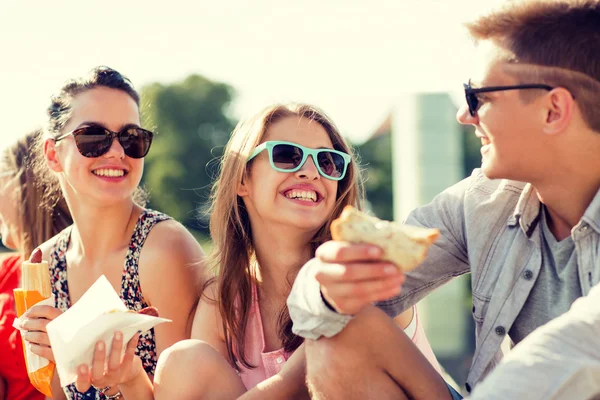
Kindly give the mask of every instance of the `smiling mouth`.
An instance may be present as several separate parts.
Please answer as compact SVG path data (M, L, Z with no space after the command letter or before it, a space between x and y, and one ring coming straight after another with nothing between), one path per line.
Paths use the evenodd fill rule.
M127 174L127 171L120 169L98 169L92 171L93 174L100 177L122 177Z
M315 203L320 200L320 195L316 191L306 190L298 190L294 189L288 191L284 193L284 196L290 199L297 200L305 201Z

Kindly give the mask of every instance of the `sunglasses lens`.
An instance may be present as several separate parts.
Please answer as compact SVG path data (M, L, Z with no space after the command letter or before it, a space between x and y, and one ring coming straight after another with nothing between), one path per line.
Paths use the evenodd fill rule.
M132 127L123 131L119 134L119 142L123 148L126 155L132 158L142 158L146 156L150 148L152 141L152 132L139 128Z
M317 156L319 167L324 175L328 177L337 179L341 178L345 168L345 162L344 158L340 155L336 153L329 151L320 151Z
M73 132L78 150L84 157L98 157L107 152L111 145L111 136L109 132L102 127L94 126L85 127Z
M98 126L85 127L73 132L79 152L84 156L92 158L99 157L108 152L112 144L112 134L107 130ZM118 137L119 142L123 148L126 155L132 158L141 158L145 157L149 150L152 140L153 133L140 128L133 127L120 132Z
M475 116L478 106L478 102L477 95L472 93L468 93L470 94L466 94L466 98L469 109L471 116Z
M275 166L283 170L293 170L299 166L303 158L303 151L298 147L292 145L284 144L278 144L273 147L272 152L272 160Z

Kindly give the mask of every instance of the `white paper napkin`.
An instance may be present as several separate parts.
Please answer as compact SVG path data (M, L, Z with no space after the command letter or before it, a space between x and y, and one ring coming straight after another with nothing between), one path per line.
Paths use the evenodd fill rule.
M91 368L95 344L102 339L106 343L107 356L110 352L113 336L116 331L122 332L124 345L122 352L123 356L126 343L139 331L145 332L160 323L171 322L171 320L152 316L128 312L126 307L103 274L71 308L48 324L47 329L62 387L75 382L77 375L77 367L82 364L86 364Z

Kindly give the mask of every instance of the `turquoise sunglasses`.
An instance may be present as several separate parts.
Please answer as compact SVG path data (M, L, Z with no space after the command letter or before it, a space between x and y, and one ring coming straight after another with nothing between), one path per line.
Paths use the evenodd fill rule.
M337 181L343 179L346 173L348 164L352 161L350 155L340 151L325 148L321 149L311 149L295 143L280 141L267 141L256 147L250 156L248 162L266 149L269 155L270 164L273 169L280 172L296 172L303 166L310 154L318 171L322 176L328 179Z

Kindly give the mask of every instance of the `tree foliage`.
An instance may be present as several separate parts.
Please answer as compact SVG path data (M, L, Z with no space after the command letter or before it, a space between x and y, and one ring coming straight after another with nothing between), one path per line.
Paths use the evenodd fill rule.
M212 81L200 75L192 75L181 81L170 84L152 83L142 88L142 123L156 132L151 151L146 158L144 184L150 194L150 206L165 212L190 227L203 230L207 229L207 217L198 211L206 206L212 181L217 171L218 161L235 123L228 117L228 108L234 94L233 88L226 84Z
M366 142L358 147L363 177L365 180L365 190L369 208L377 217L388 220L393 220L393 196L392 155L391 134L387 133L376 137Z

